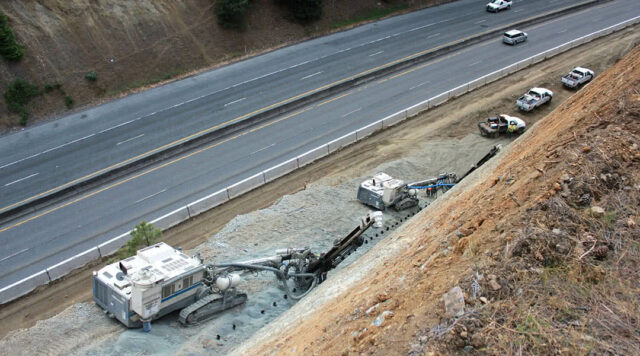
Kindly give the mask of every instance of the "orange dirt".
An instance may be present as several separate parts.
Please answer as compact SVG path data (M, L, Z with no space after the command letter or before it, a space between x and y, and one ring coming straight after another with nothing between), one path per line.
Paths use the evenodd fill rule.
M370 354L382 355L405 354L420 355L477 351L487 354L640 354L640 348L640 267L640 231L639 227L640 178L640 46L555 110L514 143L498 158L416 217L335 278L332 284L343 282L341 289L323 285L275 322L239 351L244 354L323 354L327 355ZM458 319L445 316L442 295L458 284L465 293L465 314ZM384 311L391 311L380 327L371 324ZM359 281L349 277L359 273L365 273Z

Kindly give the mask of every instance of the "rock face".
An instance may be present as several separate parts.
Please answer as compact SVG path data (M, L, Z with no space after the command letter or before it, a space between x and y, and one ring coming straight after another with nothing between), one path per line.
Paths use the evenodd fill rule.
M463 315L464 313L465 302L464 297L462 290L459 286L456 286L443 295L444 304L445 308L445 314L450 317L458 317Z

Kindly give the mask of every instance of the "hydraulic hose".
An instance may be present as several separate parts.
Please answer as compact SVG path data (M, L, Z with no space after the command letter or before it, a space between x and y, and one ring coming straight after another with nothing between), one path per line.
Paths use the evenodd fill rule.
M438 183L440 184L425 186L410 186L407 188L412 189L428 189L440 187L451 187L456 185L453 183Z
M317 285L318 279L317 275L313 273L286 273L276 268L266 266L237 263L228 263L224 264L220 264L213 266L222 268L227 267L233 267L254 270L270 271L276 274L277 278L281 280L286 293L288 297L294 300L299 300L305 296ZM294 295L291 291L286 281L292 277L309 277L313 278L311 286L303 293L299 295Z

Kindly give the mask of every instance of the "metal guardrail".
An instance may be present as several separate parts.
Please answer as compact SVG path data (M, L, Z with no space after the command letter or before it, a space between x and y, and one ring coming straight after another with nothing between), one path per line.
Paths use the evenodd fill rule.
M638 16L555 47L483 76L395 113L359 129L252 176L219 191L204 197L151 221L155 225L164 230L168 229L202 213L221 205L226 202L318 160L340 149L359 141L376 132L387 128L444 103L451 99L469 92L544 60L569 50L577 46L636 24L640 22L640 16ZM129 240L130 234L126 233L121 235L21 280L0 289L0 304L7 303L28 293L40 285L48 284L95 259L113 254Z

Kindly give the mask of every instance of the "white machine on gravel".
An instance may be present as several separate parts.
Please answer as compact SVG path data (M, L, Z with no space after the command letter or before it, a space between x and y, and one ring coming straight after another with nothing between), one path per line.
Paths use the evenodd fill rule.
M544 88L534 87L522 96L517 99L516 105L520 110L525 111L531 111L536 108L542 105L551 101L554 93L550 90Z
M381 210L391 207L398 211L417 206L419 205L418 191L424 191L426 196L432 197L437 196L438 192L445 192L450 189L476 169L485 163L491 158L495 156L501 149L501 145L496 145L460 178L454 173L443 173L438 176L410 183L406 183L402 180L396 179L385 173L378 173L371 178L365 180L359 185L357 193L357 199L365 205Z
M115 318L129 328L143 327L146 332L151 331L151 321L179 309L179 321L184 325L193 325L212 317L217 313L245 303L248 295L235 290L241 280L241 273L272 272L282 284L289 299L296 300L305 296L318 284L325 280L328 271L334 268L367 240L362 234L371 226L382 227L382 212L373 212L362 218L358 225L346 236L335 240L332 249L322 254L313 253L309 248L292 248L277 250L273 256L245 261L220 264L204 263L200 256L190 257L162 242L139 250L136 255L104 267L92 274L94 302L109 316Z
M591 70L586 68L580 67L576 67L561 79L563 85L570 88L575 88L579 86L587 83L591 81L595 77L595 73Z
M446 173L436 177L416 182L406 183L402 180L396 179L385 173L378 173L371 178L366 180L361 183L358 189L357 196L358 200L367 205L375 208L381 210L391 207L398 211L417 206L419 202L417 195L417 189L424 189L429 194L434 194L439 190L447 190L455 184L457 180L456 173Z

